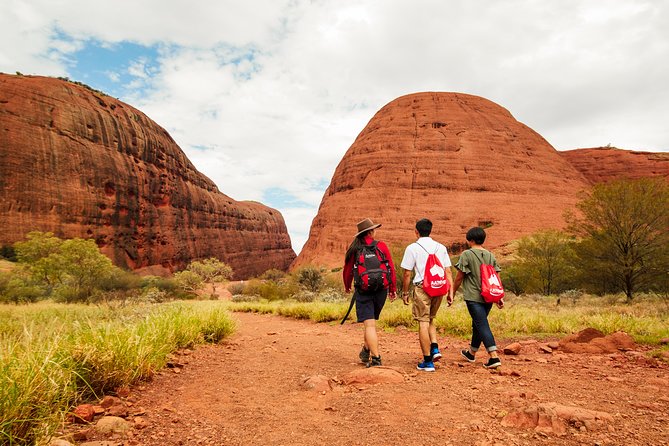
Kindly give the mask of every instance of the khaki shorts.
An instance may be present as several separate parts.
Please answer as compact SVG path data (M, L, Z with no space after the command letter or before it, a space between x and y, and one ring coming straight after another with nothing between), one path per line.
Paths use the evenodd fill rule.
M412 313L414 317L414 320L421 322L431 322L436 316L443 299L443 296L435 297L431 297L424 292L421 286L415 286L413 293L413 300Z

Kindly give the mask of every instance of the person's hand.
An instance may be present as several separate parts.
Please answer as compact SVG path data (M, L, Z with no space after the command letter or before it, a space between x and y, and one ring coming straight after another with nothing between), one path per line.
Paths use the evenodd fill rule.
M447 297L447 305L450 306L454 303L453 302L454 298L452 293L449 293Z
M402 298L404 305L409 305L409 293L407 292L403 292L402 294Z
M351 290L350 286L349 288L346 288L345 291L347 293L349 293Z
M390 292L389 294L389 298L390 302L393 302L397 297L397 296L396 292Z
M499 300L496 304L499 309L503 309L504 307L504 300L502 299L500 300Z

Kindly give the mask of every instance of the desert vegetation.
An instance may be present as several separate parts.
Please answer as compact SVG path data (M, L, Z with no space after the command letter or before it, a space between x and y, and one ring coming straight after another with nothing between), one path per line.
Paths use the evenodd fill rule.
M26 305L0 304L0 444L31 444L50 435L61 423L75 404L93 397L98 397L151 376L164 366L172 352L206 342L217 342L234 331L234 324L220 303L208 301L124 305L118 301L101 305L65 304L42 302Z

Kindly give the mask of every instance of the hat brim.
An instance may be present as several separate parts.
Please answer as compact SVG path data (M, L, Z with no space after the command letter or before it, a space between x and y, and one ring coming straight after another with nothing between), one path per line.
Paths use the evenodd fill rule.
M370 227L361 231L360 231L354 236L356 237L365 232L367 232L371 230L375 229L382 226L381 224L375 224Z

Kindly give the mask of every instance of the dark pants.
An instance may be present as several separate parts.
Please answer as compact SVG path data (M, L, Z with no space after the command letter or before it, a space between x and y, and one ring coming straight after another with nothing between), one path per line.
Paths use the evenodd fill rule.
M489 325L487 317L492 308L493 303L482 303L471 301L465 301L470 315L472 319L472 329L471 350L475 352L479 349L482 341L488 352L496 351L497 349L494 338Z
M384 289L374 292L361 293L360 291L356 289L354 295L355 296L356 312L358 322L363 322L369 319L379 319L381 311L385 303L388 292L388 289Z

